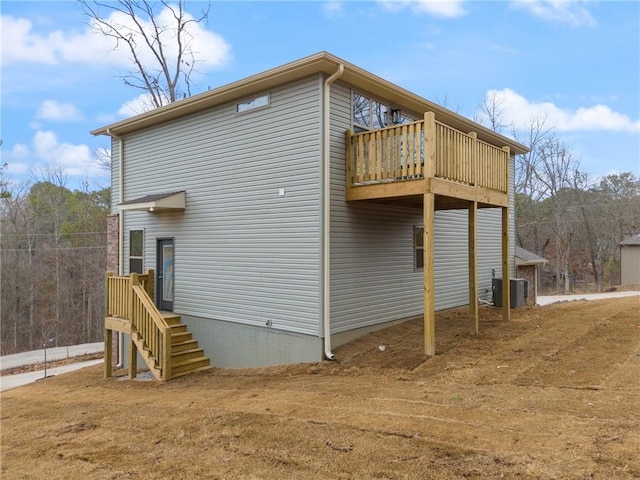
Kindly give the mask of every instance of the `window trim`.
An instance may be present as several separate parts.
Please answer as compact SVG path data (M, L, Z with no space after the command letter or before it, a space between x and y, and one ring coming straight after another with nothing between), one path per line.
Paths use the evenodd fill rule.
M144 262L145 240L145 232L144 228L133 228L129 230L128 256L128 264L129 274L132 274L131 261L134 260L141 260L141 272L132 272L134 273L144 273ZM142 244L141 246L142 250L140 256L136 255L132 255L132 234L135 232L142 232Z
M413 251L414 255L413 262L414 272L424 271L424 226L415 225L413 228ZM419 231L422 231L422 245L418 245L417 239ZM422 266L418 266L418 258L422 258Z
M267 93L247 98L242 101L237 102L235 105L235 114L239 115L258 110L269 108L271 105L271 96L270 92ZM266 104L252 106L251 103L256 101L266 97ZM240 110L242 104L247 106L244 109Z

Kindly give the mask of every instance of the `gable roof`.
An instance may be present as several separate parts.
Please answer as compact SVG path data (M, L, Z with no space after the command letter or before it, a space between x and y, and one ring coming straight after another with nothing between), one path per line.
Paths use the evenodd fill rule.
M515 249L516 265L533 265L544 264L548 263L548 260L533 253L518 246L516 246Z
M321 52L269 70L155 109L133 117L90 131L94 135L120 136L217 106L228 102L245 98L286 83L320 73L331 75L337 71L340 65L344 65L344 71L339 80L346 82L369 93L379 96L402 108L418 113L433 111L437 120L463 132L476 132L479 139L497 146L509 146L513 154L522 154L528 152L528 148L515 141L432 102L327 52Z
M627 237L617 245L624 246L640 246L640 235L636 235L635 236Z

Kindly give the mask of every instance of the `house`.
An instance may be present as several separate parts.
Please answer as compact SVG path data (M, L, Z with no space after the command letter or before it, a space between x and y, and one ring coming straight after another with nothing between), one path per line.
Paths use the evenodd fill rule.
M527 282L527 294L525 298L527 305L536 305L537 301L537 292L539 281L539 270L540 266L548 263L548 260L524 249L516 245L515 250L516 276L523 279Z
M113 330L130 335L131 360L139 350L158 378L170 378L187 370L174 359L177 349L196 350L168 337L192 335L214 366L243 367L314 361L333 357L332 347L392 323L424 314L426 356L436 354L434 310L470 304L470 332L478 333L478 299L490 301L492 277L514 275L513 184L514 155L527 152L524 146L326 52L322 52L93 131L112 138L112 193L115 205L109 228L110 271L105 325L108 351ZM110 375L110 358L105 360L105 375ZM508 301L503 316L509 317Z
M621 285L631 285L636 286L640 285L640 234L626 238L618 244L620 248L621 275L620 282Z

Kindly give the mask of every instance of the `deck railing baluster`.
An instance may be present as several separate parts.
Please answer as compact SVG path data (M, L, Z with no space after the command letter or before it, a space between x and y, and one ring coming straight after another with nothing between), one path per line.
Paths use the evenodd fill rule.
M464 133L435 120L435 155L429 157L427 153L432 147L427 144L427 126L424 120L414 122L387 127L375 131L356 133L347 132L346 139L347 184L351 187L363 184L424 178L429 175L472 186L480 187L507 193L508 187L509 153L505 150L478 139L476 133ZM434 165L427 165L430 160Z

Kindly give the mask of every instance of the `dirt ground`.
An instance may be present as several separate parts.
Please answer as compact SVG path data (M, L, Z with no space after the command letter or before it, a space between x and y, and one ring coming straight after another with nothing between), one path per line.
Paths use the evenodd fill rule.
M1 394L1 479L534 479L640 479L640 302L638 297L588 302L575 302L515 310L511 322L503 323L499 309L481 308L480 336L470 337L464 309L439 313L436 324L437 356L424 359L421 321L412 321L372 334L335 350L338 361L260 369L228 370L214 369L163 384L153 381L103 380L100 365L44 380Z

